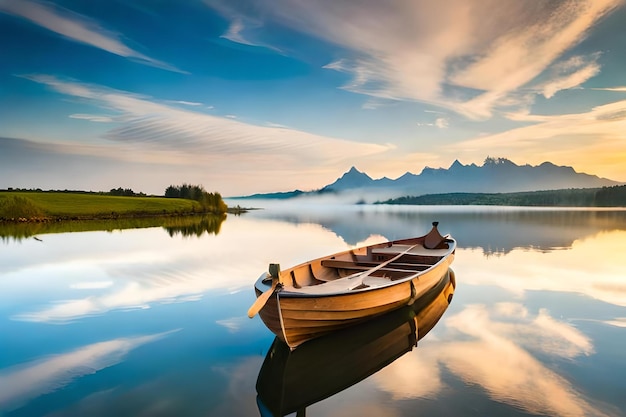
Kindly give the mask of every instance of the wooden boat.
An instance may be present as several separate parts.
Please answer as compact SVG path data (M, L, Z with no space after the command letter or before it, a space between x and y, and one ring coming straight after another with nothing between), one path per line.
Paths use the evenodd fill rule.
M435 325L446 311L454 293L455 282L453 270L449 270L444 280L410 306L405 306L381 316L338 332L334 332L301 345L298 349L292 351L278 336L271 346L260 369L256 384L257 402L261 416L305 415L307 407L332 396L346 389L372 375L413 349L417 344Z
M381 243L349 250L313 260L282 271L277 264L270 264L270 271L261 275L254 285L257 299L248 312L250 318L258 312L266 326L292 349L311 339L361 322L413 303L443 280L454 258L456 242L450 235L442 236L437 229L438 222L434 222L431 231L424 236Z

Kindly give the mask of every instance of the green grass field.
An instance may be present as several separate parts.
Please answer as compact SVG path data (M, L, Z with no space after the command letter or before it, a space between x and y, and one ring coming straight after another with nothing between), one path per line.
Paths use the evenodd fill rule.
M89 194L54 192L0 192L0 219L32 218L36 217L59 218L78 218L82 219L126 216L157 215L161 214L166 215L200 212L202 208L198 202L191 200L174 198L154 197L129 197Z

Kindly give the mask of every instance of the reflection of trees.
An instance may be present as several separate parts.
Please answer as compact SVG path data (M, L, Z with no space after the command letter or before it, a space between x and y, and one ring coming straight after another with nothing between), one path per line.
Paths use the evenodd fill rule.
M98 220L79 220L51 222L0 223L0 239L3 241L28 239L42 234L96 231L106 231L158 227L163 227L171 237L179 233L185 236L200 236L204 233L217 235L220 230L221 224L226 218L225 214L211 215L201 215L174 217L165 216L157 217L145 217Z
M618 230L626 230L626 210L564 209L487 208L469 207L389 207L355 206L348 210L289 209L285 207L248 212L247 216L270 218L295 223L314 223L333 231L347 242L353 245L363 241L372 235L381 235L391 240L419 235L427 231L432 221L440 221L440 230L444 233L450 233L455 237L462 248L481 247L485 253L504 254L516 248L532 248L540 250L550 250L556 248L570 247L574 241L605 231Z
M204 233L217 235L219 233L222 223L225 219L227 215L207 215L200 217L194 217L193 222L189 222L187 218L177 218L175 224L170 224L161 226L168 232L168 234L172 237L180 233L183 237L188 237L192 236L201 237Z

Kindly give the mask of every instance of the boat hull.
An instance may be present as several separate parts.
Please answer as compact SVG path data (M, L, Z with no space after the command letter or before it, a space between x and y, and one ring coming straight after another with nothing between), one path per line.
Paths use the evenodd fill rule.
M451 269L442 282L421 297L414 303L345 330L324 336L303 345L296 350L292 350L280 339L276 338L269 350L259 373L256 386L259 406L262 415L282 416L297 413L304 415L307 407L346 389L380 370L414 348L417 344L435 325L443 315L451 301L454 291L454 275Z
M293 349L309 340L371 319L413 303L444 280L455 255L456 241L449 236L440 236L435 221L432 230L424 236L381 243L352 249L309 261L283 271L275 264L270 265L270 272L262 274L254 285L257 299L247 314L251 317L258 312L265 325L280 339Z
M415 278L385 287L353 292L320 296L304 296L278 291L270 298L259 314L265 325L280 339L293 349L307 341L338 330L343 329L411 304L446 278L451 258ZM257 297L262 293L257 287Z

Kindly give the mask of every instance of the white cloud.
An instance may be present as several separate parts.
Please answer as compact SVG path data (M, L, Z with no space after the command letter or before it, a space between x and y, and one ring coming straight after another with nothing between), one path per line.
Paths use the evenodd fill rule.
M76 42L86 44L113 54L134 60L147 65L170 71L185 73L171 65L150 57L130 47L124 42L121 34L103 28L95 21L87 17L63 8L48 3L31 0L22 0L18 1L2 0L0 4L0 12L11 14L25 19L35 24L65 37Z
M521 127L494 134L477 137L449 145L445 151L457 156L461 151L466 157L479 161L489 154L513 155L529 164L537 164L548 160L557 164L575 166L577 170L613 179L626 178L626 167L623 163L626 158L626 99L595 107L587 112L556 115L536 115L521 113L511 113L507 115L511 120L535 123L528 126Z
M235 43L256 47L266 48L277 52L282 53L280 49L274 46L268 44L258 39L260 33L259 29L263 28L263 22L258 18L259 10L255 7L254 3L250 3L246 6L249 13L244 14L236 12L229 3L224 3L219 0L205 0L205 3L230 21L228 29L220 37Z
M72 114L68 117L75 119L88 120L88 121L105 123L114 121L112 120L114 119L108 116L95 115L85 114Z
M619 92L626 92L626 86L622 87L616 87L598 88L589 88L592 90L608 91Z
M89 290L94 289L104 289L109 287L113 285L113 281L109 280L107 281L93 281L81 282L70 285L70 288L75 289L85 289Z
M425 123L423 122L417 123L417 126L424 127L436 127L440 129L445 129L449 127L449 123L447 119L443 117L439 117L433 122L429 122Z
M212 1L208 3L232 18L251 19L254 14L330 42L342 48L341 55L324 67L350 74L352 78L343 88L358 93L388 99L421 101L450 109L473 118L487 118L514 94L556 63L564 53L579 43L598 20L621 4L622 0L599 0L551 2L535 2L531 8L526 3L513 0L469 2L463 0L425 1L403 0L390 3L371 0L340 2L329 0L310 2L286 0L257 0L251 10L238 9L235 3ZM565 80L548 82L547 94L552 94L560 88L570 88L596 74L599 67L591 65ZM229 32L240 33L240 27L232 27ZM447 91L445 87L454 87L454 93Z
M583 57L576 56L569 59L556 65L552 68L553 78L542 85L538 86L545 98L551 98L559 91L577 87L600 72L600 65L596 62L600 54L597 54L589 61Z
M443 129L448 128L449 124L447 119L442 117L438 118L437 118L435 122L435 126L441 129Z
M180 104L188 106L202 106L202 103L196 102L187 101L181 100L174 100L170 101L167 101L174 104ZM211 106L206 106L209 107Z
M221 37L232 41L233 42L244 44L252 45L252 43L244 38L241 33L243 29L243 22L239 19L234 19L231 23L226 33L221 36Z
M142 146L143 160L162 163L191 163L204 164L210 161L221 165L223 156L236 156L237 160L226 161L231 170L241 168L246 172L250 163L257 165L258 158L271 156L277 161L266 169L288 169L317 168L321 166L388 151L388 146L361 143L321 136L282 127L250 125L236 120L230 115L220 117L170 106L148 97L98 86L63 80L47 75L32 75L25 77L45 85L62 94L84 99L108 111L117 113L114 119L120 123L105 134L105 138L121 146ZM111 148L112 157L117 152L119 158L137 157L133 154L121 153ZM88 151L87 147L76 146L76 151ZM89 118L85 114L77 118Z
M233 18L230 24L228 29L221 37L235 43L251 46L267 47L271 49L275 49L268 46L253 41L247 38L245 32L258 28L260 25L260 23L256 21L250 19L246 19L245 24L243 19L239 18Z

